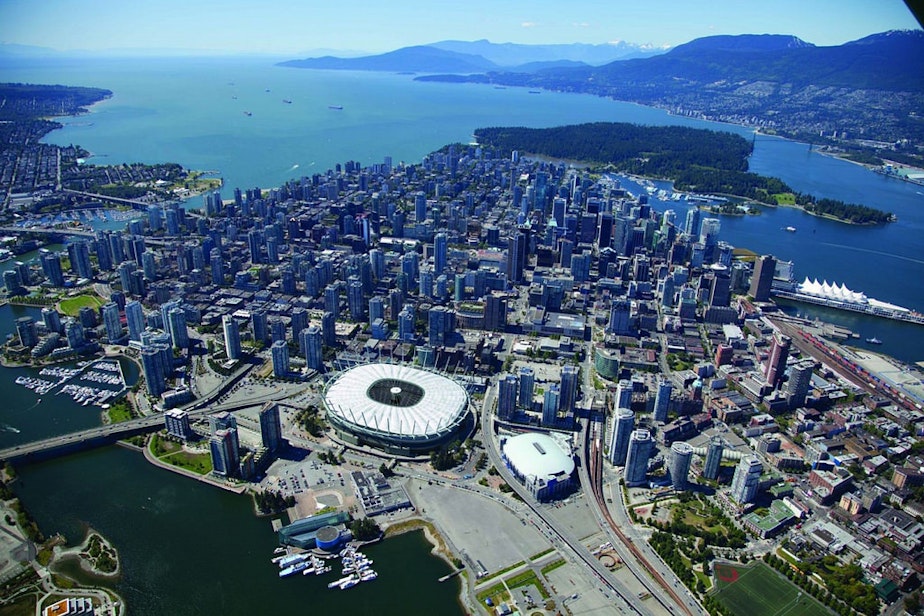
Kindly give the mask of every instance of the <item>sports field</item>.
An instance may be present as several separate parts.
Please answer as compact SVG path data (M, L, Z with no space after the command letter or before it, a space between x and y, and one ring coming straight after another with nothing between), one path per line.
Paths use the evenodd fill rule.
M716 589L713 595L737 616L827 616L832 613L816 600L767 566L757 561L746 566L732 563L716 562L715 567Z

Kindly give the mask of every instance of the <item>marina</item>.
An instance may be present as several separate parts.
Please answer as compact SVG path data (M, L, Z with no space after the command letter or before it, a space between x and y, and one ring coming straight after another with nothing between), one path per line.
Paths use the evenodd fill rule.
M371 568L373 561L357 550L356 546L350 544L336 555L327 555L323 557L315 553L305 552L299 552L274 556L270 561L278 566L280 570L277 576L284 578L300 573L305 576L310 575L322 575L333 570L327 563L327 559L332 559L340 558L343 566L341 573L342 577L327 584L328 589L338 589L342 590L353 587L362 582L372 581L378 578L378 573ZM274 554L279 554L279 550L285 550L285 548L277 548Z
M52 392L56 395L64 394L70 396L74 402L83 406L95 405L107 408L108 402L122 395L128 389L120 363L110 359L101 359L75 368L68 368L60 366L49 366L41 369L38 377L22 375L15 378L15 383L33 391L40 396ZM52 377L54 380L39 377Z

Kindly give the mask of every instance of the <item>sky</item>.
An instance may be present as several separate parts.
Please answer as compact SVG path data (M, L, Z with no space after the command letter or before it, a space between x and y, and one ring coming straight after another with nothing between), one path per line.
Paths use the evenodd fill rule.
M836 45L878 32L894 29L916 29L920 27L902 0L568 0L350 0L338 2L307 0L0 0L0 44L39 46L64 51L142 50L178 53L251 53L289 55L320 49L361 51L374 53L450 39L534 44L627 42L662 47L680 44L696 38L717 34L792 34L817 45Z

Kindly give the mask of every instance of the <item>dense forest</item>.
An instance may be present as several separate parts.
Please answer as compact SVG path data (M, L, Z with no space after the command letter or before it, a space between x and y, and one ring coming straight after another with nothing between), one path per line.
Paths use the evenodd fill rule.
M631 166L642 171L647 175L668 177L680 171L694 167L703 167L742 172L747 170L747 159L753 148L748 141L736 134L676 126L643 126L634 124L598 122L541 129L517 127L497 127L476 129L475 135L479 143L493 146L505 151L519 150L557 158L614 164L627 172Z
M813 196L796 192L782 180L748 172L748 158L753 146L741 136L730 133L676 126L645 126L623 123L604 123L600 122L543 129L516 127L496 127L476 129L475 136L481 145L494 147L507 154L515 150L525 153L603 165L616 171L651 177L671 179L678 190L701 193L731 195L770 205L778 205L777 195L793 194L797 204L809 212L857 224L878 224L893 220L890 213L865 206L827 199L816 200Z

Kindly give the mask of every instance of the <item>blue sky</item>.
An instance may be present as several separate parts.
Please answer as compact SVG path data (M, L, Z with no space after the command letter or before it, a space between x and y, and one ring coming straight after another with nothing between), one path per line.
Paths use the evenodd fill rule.
M792 34L817 45L834 45L886 30L920 27L901 0L568 0L348 0L339 2L299 0L0 0L0 43L41 46L62 50L118 50L133 49L260 53L289 55L321 48L381 52L405 46L451 39L536 44L581 42L598 43L621 40L634 43L671 46L713 34L771 33Z

